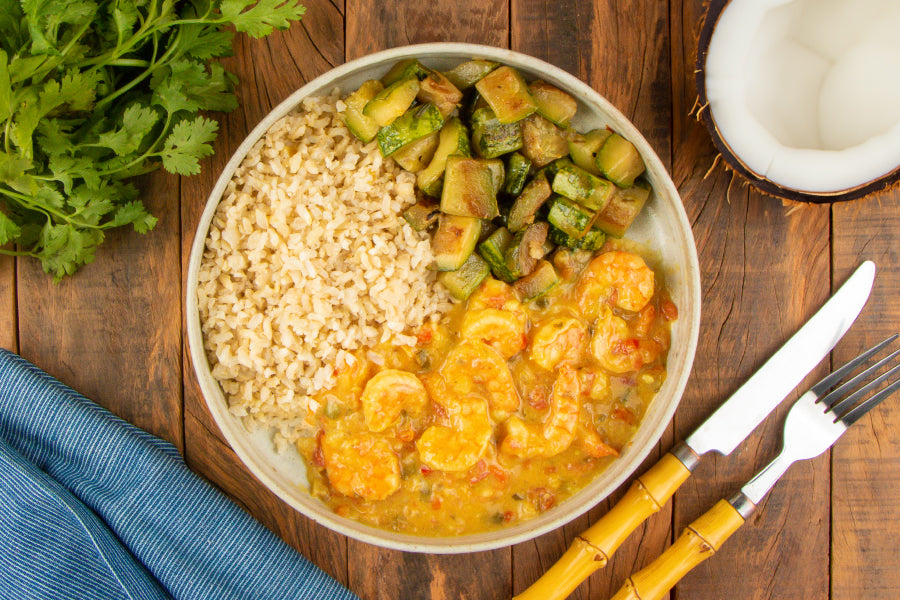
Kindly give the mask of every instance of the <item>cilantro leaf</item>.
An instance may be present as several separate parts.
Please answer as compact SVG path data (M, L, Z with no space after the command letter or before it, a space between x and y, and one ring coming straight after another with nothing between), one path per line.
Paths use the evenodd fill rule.
M57 224L48 221L41 231L38 241L38 247L33 253L41 262L44 271L54 276L57 281L64 276L73 274L80 266L93 262L96 248L104 239L104 231L97 229L79 229L67 225Z
M115 129L103 132L98 135L97 145L110 149L118 156L123 156L136 152L141 146L145 138L149 135L159 119L159 115L156 111L149 107L133 104L124 111L121 121L121 126Z
M146 233L153 229L157 222L156 218L149 214L143 204L138 201L124 204L116 207L114 217L109 223L110 226L115 227L131 224L137 233Z
M2 246L17 239L21 234L21 228L1 210L0 213L0 246Z
M160 106L172 115L180 111L195 112L199 110L210 110L229 111L237 108L237 101L232 92L234 85L234 79L220 64L212 63L208 71L200 62L190 59L182 59L171 64L166 70L162 70L154 76L151 86L154 90L152 103Z
M32 168L32 161L20 156L12 155L0 151L0 182L3 182L14 190L24 193L30 193L33 189L35 185L34 179L26 172Z
M200 170L199 160L213 153L211 142L215 140L218 122L200 116L192 120L183 120L176 124L167 138L162 149L159 153L164 168L173 173L184 175L198 174Z
M192 24L183 26L179 43L185 55L195 58L204 60L216 57L230 56L233 52L232 47L233 35L230 30L219 30L213 27Z
M232 23L236 30L257 38L270 34L274 28L283 30L288 28L291 20L299 20L305 12L305 7L299 5L298 0L260 0L254 4L253 0L223 0L220 6L220 12L224 20Z

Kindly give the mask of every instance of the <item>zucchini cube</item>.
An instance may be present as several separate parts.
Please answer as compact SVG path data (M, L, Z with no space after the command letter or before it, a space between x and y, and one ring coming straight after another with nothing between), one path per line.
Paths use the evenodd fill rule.
M500 214L497 202L494 170L488 161L453 155L447 157L441 199L441 209L445 214L484 219L492 219Z
M649 197L651 189L649 185L643 182L639 182L632 187L621 190L612 198L604 210L599 213L595 222L595 227L614 237L623 237L631 224L640 212Z
M377 135L378 145L382 155L386 157L391 155L402 147L439 130L443 123L443 116L434 104L426 104L412 107L388 125L381 128Z
M437 280L446 287L454 298L461 301L468 298L490 274L490 267L478 254L472 253L458 270L452 271L445 271L438 274Z
M597 167L605 174L608 179L620 187L627 188L632 186L636 178L644 172L646 167L639 153L633 144L621 136L614 133L608 137L597 156Z
M507 153L516 151L523 146L523 137L520 123L503 124L497 119L492 109L486 107L475 110L472 115L472 145L479 156L486 158L495 158Z
M454 271L460 268L474 251L482 230L481 219L442 214L439 219L438 227L432 239L432 245L436 269L440 271Z
M514 69L508 66L502 66L487 74L475 84L476 89L493 110L498 120L502 123L512 123L525 118L537 110L537 105L522 75Z
M348 96L344 102L345 108L339 115L352 134L365 143L375 138L380 127L373 119L364 115L363 111L367 103L383 90L383 86L378 80L370 80L365 82L355 91Z
M552 188L554 192L572 200L596 212L602 211L616 191L616 187L612 182L599 178L576 166L569 161L558 161L556 174L553 178Z

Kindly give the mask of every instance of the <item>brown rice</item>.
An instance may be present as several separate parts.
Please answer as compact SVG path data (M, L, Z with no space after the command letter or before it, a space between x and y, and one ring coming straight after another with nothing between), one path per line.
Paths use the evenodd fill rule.
M411 330L428 319L436 319L450 307L449 297L428 268L433 259L427 234L415 232L399 214L414 201L414 177L381 156L374 143L364 145L351 135L337 115L342 106L337 94L325 98L306 98L297 109L275 123L253 147L234 174L212 220L199 273L198 301L205 346L214 377L219 381L232 413L255 423L277 426L284 438L295 439L309 412L316 410L311 396L334 385L334 366L354 362L353 351L385 341L398 345L414 345Z

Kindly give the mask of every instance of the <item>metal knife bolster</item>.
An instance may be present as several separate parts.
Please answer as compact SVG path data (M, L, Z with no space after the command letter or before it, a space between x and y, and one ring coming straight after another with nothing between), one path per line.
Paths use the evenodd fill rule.
M728 455L761 423L822 359L826 357L855 321L868 299L875 278L875 264L866 260L829 300L752 376L697 429L671 452L689 469L693 469L699 457L710 451Z

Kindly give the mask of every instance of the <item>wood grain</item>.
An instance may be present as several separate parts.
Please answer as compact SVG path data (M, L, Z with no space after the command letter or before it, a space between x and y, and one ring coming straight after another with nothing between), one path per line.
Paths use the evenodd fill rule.
M240 83L236 90L240 108L232 113L215 115L220 124L219 136L214 145L215 154L202 164L202 174L182 181L181 225L183 233L180 244L182 277L186 277L191 244L209 194L226 162L255 125L275 106L307 82L343 62L343 8L326 0L315 1L305 0L306 13L301 22L285 32L276 32L260 41L239 35L234 40L235 55L223 62L227 69L238 76ZM224 440L205 404L197 382L185 342L183 362L184 398L185 458L190 468L206 477L271 530L325 571L344 584L348 584L346 539L304 517L272 494L247 470Z
M900 514L900 497L897 492L900 479L900 440L896 433L900 428L900 396L895 395L861 420L838 441L832 452L831 599L836 600L863 598L870 600L886 600L898 597L898 580L896 538L896 515ZM900 330L900 308L896 301L900 294L900 194L893 192L855 202L836 205L833 209L834 281L839 283L863 260L875 260L878 270L872 295L859 320L835 351L834 363L842 364L866 348Z
M830 290L829 207L812 206L790 213L780 202L751 191L719 166L711 169L715 156L707 131L688 114L696 96L693 67L703 1L672 2L674 137L674 179L684 200L698 247L702 277L703 311L699 346L692 378L675 420L677 438L684 437L723 401L826 300ZM702 564L676 587L676 596L685 598L810 599L828 598L829 471L827 457L794 466L760 507L756 515L709 561ZM773 456L779 443L782 418L789 406L785 404L729 457L708 456L675 497L675 533L723 497L728 497ZM824 375L825 366L817 368L814 375Z
M98 251L95 262L55 285L34 260L23 259L18 262L19 342L21 355L71 387L128 421L183 448L181 377L181 281L179 263L181 236L178 215L178 178L161 171L139 179L143 200L159 220L153 232L142 235L123 229L113 231Z
M349 539L349 554L355 558L349 563L351 588L365 600L470 599L475 600L511 597L512 554L508 548L490 552L449 556L412 554L385 550ZM509 39L507 2L495 0L467 5L447 0L432 2L405 0L387 3L379 3L351 0L347 4L346 20L347 26L346 56L348 60L389 48L409 44L442 41L467 42L506 47Z
M0 347L18 353L18 323L16 293L16 259L9 256L0 256Z

